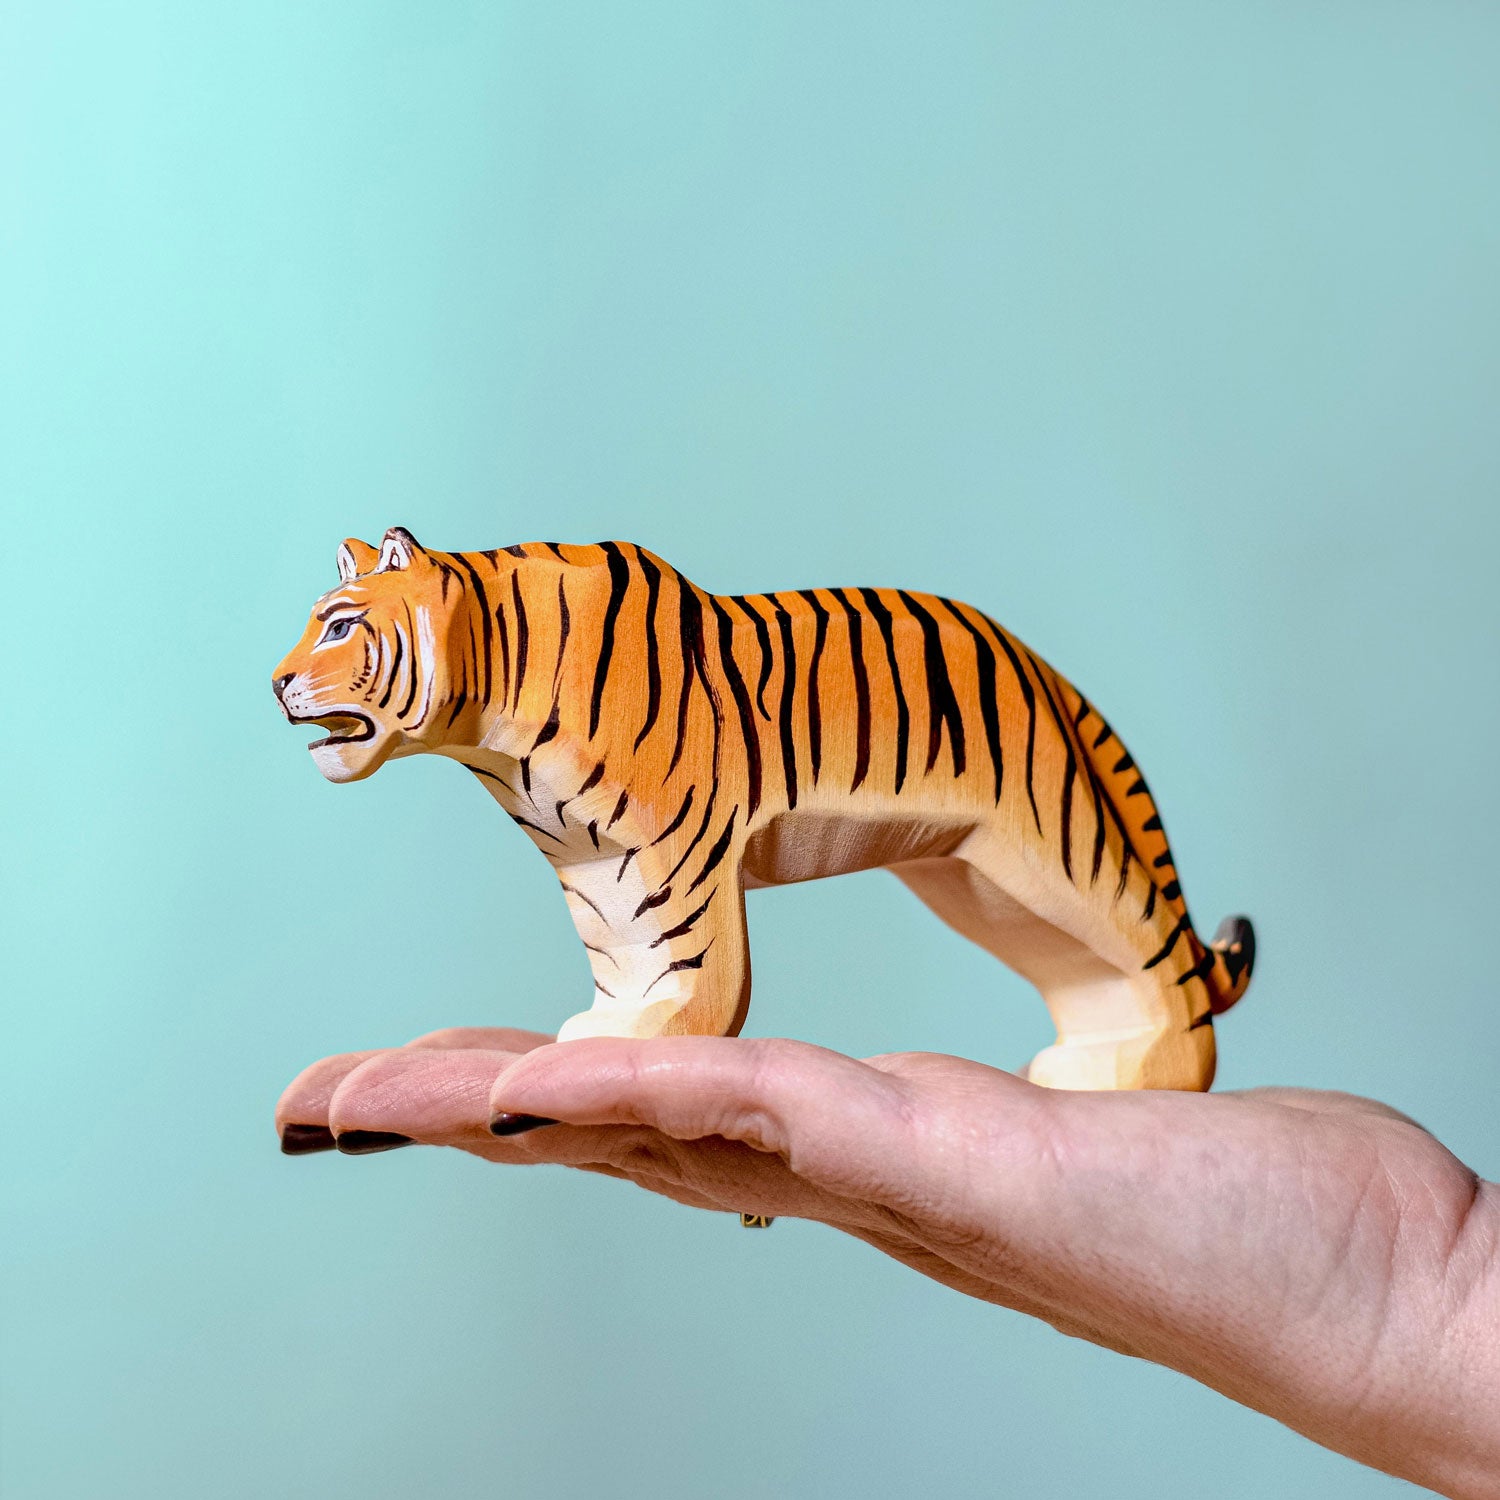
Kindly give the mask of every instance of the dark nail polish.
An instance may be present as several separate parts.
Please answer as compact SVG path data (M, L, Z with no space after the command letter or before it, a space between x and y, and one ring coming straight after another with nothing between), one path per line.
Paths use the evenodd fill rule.
M293 1156L335 1150L335 1141L331 1132L324 1126L291 1123L283 1127L280 1143L283 1154Z
M335 1142L338 1150L344 1154L371 1154L398 1148L413 1143L412 1138L399 1133L364 1130L349 1130L337 1136Z
M560 1120L521 1113L500 1113L493 1118L489 1127L492 1134L503 1137L517 1135L536 1128L559 1124Z

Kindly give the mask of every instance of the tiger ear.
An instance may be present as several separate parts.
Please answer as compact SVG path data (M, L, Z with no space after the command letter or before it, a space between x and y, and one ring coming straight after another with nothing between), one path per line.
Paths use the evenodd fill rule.
M406 570L418 554L425 555L424 550L408 530L401 527L392 527L384 536L380 550L376 571L381 572Z
M356 538L348 538L340 544L337 554L337 566L341 582L348 583L358 576L372 571L378 560L379 555L376 549Z

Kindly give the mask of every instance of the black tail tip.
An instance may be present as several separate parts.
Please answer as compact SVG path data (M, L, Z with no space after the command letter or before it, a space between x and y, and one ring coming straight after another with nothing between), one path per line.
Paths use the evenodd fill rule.
M1247 916L1236 915L1223 919L1215 933L1212 946L1220 954L1231 981L1239 988L1242 977L1247 981L1253 969L1256 952L1256 940L1253 924Z

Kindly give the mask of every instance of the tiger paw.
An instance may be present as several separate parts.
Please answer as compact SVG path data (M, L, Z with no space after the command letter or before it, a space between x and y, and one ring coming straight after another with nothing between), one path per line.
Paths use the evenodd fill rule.
M570 1017L559 1030L556 1038L559 1042L594 1037L617 1037L648 1038L669 1034L672 1029L671 1023L681 1009L681 1004L673 999L645 1005L616 1004L594 1007Z
M1216 1056L1212 1025L1204 1024L1187 1030L1164 1033L1149 1032L1119 1040L1054 1044L1037 1055L1023 1072L1028 1081L1045 1087L1070 1090L1160 1089L1203 1092L1212 1085Z

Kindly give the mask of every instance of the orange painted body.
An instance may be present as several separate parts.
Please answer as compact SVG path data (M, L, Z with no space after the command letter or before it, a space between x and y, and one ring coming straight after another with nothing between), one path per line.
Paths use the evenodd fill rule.
M946 921L1036 984L1052 1011L1059 1039L1030 1065L1030 1077L1053 1086L1207 1088L1214 1072L1213 1015L1238 1000L1249 980L1255 943L1248 920L1231 919L1207 947L1193 929L1157 808L1134 761L1094 706L1035 654L972 606L893 589L824 589L736 597L707 594L653 554L627 543L527 545L464 555L429 551L397 528L377 550L351 540L340 549L341 585L318 601L304 637L276 670L275 685L287 717L333 731L311 750L329 780L361 779L391 756L432 751L465 764L532 840L556 872L593 969L594 999L558 1035L735 1034L745 1019L751 985L743 890L887 866Z

